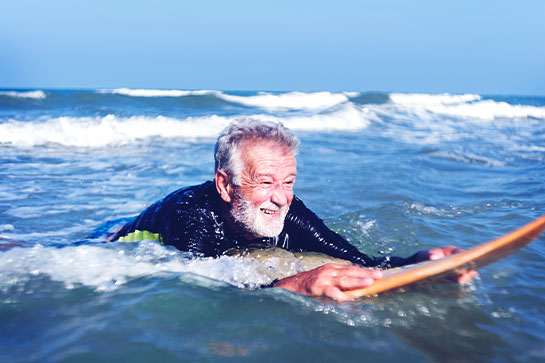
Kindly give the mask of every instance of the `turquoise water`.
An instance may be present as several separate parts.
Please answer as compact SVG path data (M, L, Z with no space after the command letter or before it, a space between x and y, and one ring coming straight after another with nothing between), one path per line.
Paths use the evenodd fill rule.
M295 193L333 228L366 253L407 256L417 250L449 244L467 248L499 236L545 214L545 97L517 96L438 95L369 93L283 93L137 90L0 90L0 245L4 251L0 252L0 361L193 361L336 361L345 359L383 361L509 361L534 362L545 361L545 289L542 282L545 271L544 236L509 258L481 270L479 278L466 287L443 283L343 304L301 296L279 289L255 289L266 280L259 262L230 257L196 260L177 250L149 242L108 244L84 239L92 230L109 220L132 216L170 191L210 179L213 174L213 145L218 132L231 120L244 115L282 121L302 139Z

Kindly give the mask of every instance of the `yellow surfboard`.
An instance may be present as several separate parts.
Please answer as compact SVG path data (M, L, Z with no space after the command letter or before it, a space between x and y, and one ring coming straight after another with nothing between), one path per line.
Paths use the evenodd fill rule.
M528 224L508 234L465 251L439 260L429 261L399 268L385 270L383 278L375 281L371 286L365 288L345 291L346 294L353 298L375 295L383 292L412 284L421 281L444 277L462 271L475 270L488 265L509 255L536 239L545 229L545 215Z

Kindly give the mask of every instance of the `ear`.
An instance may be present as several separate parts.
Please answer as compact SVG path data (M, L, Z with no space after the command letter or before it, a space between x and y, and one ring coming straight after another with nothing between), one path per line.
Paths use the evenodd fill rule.
M220 195L221 199L228 203L232 202L232 192L233 192L231 184L230 184L228 175L222 170L218 169L215 175L215 185L219 195Z

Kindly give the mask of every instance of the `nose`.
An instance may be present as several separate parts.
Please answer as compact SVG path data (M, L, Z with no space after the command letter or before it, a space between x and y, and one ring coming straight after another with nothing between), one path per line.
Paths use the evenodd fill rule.
M281 207L286 206L288 203L291 191L290 189L289 191L285 189L283 184L281 183L275 183L275 185L271 198L271 202Z

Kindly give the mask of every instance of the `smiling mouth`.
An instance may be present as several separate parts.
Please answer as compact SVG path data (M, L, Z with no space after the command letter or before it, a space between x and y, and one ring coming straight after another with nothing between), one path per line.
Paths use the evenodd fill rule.
M272 216L279 215L281 213L282 209L276 209L260 208L260 209L264 214Z

